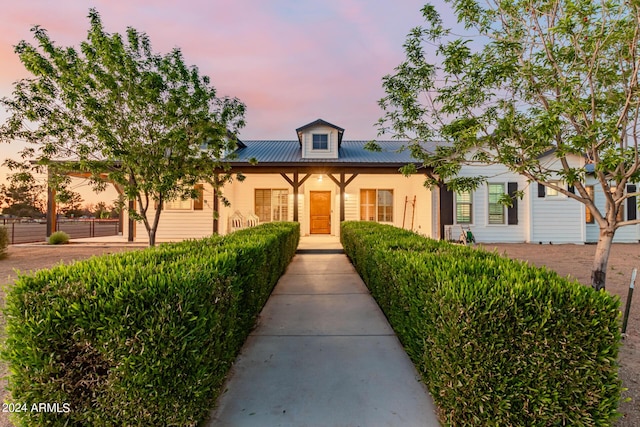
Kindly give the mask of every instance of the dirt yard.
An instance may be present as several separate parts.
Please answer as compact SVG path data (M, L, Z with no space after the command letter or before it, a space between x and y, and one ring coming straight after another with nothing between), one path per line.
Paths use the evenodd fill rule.
M5 285L12 283L16 276L14 269L24 272L37 269L50 267L60 262L66 263L98 255L138 249L139 247L128 246L71 244L62 246L12 246L9 250L9 258L0 261L0 284ZM590 280L591 261L595 252L595 245L544 245L522 244L483 245L486 250L495 250L510 257L527 261L538 266L546 266L562 275L569 275L583 283L588 284ZM622 395L631 400L621 404L619 409L623 416L614 426L619 427L631 427L640 426L640 295L636 294L633 299L627 331L620 353L620 376L627 391ZM631 272L634 267L640 268L640 244L620 244L614 246L611 253L607 278L607 291L621 297L621 308L625 307ZM5 413L0 413L0 427L12 427ZM4 391L6 382L2 381L0 385L0 400L9 399ZM4 285L0 295L0 303L4 306ZM1 371L2 376L6 376L6 371L3 367Z

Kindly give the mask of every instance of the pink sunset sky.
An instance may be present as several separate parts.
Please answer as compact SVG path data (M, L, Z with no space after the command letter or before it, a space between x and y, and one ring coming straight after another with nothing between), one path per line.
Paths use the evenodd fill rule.
M26 0L4 4L0 18L0 97L11 96L13 82L28 76L12 49L21 40L33 41L30 30L35 24L45 28L59 46L77 46L85 38L89 23L87 17L90 6L97 9L108 32L124 33L128 25L147 33L156 52L165 53L176 47L182 50L187 64L199 66L201 74L209 76L219 95L237 97L247 105L246 126L240 133L240 139L296 139L295 129L320 117L345 129L345 139L372 139L378 137L375 122L383 115L376 102L383 96L382 77L391 72L404 58L402 45L410 29L423 23L420 11L426 0L192 0L183 1L155 0L119 1ZM0 145L2 159L15 156L22 147L19 143ZM0 123L8 117L0 106ZM0 181L4 178L7 169L0 169Z

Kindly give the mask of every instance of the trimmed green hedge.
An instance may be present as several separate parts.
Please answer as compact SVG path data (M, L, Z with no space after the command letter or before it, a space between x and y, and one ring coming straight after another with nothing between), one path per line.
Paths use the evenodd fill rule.
M341 239L346 252L385 313L430 390L446 425L461 426L537 426L558 425L609 426L616 417L621 390L618 372L617 356L620 343L619 299L559 276L550 270L538 268L488 252L428 239L394 227L365 222L344 222L341 228Z
M19 278L8 295L5 312L8 336L2 354L11 371L9 382L13 402L26 404L28 410L14 415L19 426L194 426L206 418L232 363L278 279L294 255L299 239L299 225L295 223L270 223L227 235L94 258L67 266L62 265ZM61 413L31 411L32 404L57 403Z

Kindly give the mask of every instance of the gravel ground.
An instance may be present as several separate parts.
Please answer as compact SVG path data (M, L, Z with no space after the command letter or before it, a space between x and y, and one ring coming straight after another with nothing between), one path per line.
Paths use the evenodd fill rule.
M32 245L28 246L17 245L9 247L9 258L0 261L0 284L5 285L0 292L0 304L4 305L5 287L16 279L15 269L23 272L50 267L61 262L67 263L97 255L140 249L140 246L127 246L108 244L72 244L61 246ZM486 250L495 250L506 256L527 261L534 265L549 267L564 276L568 275L585 284L589 284L591 263L595 250L595 245L546 245L522 244L500 244L498 245L483 245ZM640 295L636 295L631 308L627 333L620 351L620 376L624 385L628 390L622 395L630 401L622 403L619 409L623 416L614 427L640 427ZM635 267L640 267L640 244L618 244L613 246L610 258L607 279L607 291L621 298L622 307L625 307L631 271ZM0 412L0 427L12 427L5 413ZM0 383L0 400L8 399L5 390L6 380ZM0 373L3 377L7 374L5 367L0 365ZM4 321L0 319L3 326Z

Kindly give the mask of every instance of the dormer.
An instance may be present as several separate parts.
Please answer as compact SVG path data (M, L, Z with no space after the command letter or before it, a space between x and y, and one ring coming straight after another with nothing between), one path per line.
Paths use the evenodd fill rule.
M339 150L342 140L344 129L327 122L321 119L315 121L296 129L297 134L302 154L302 158L315 159L337 159L339 156Z

